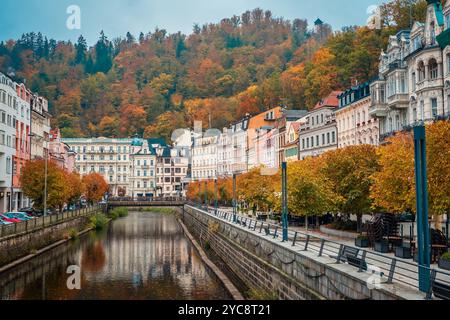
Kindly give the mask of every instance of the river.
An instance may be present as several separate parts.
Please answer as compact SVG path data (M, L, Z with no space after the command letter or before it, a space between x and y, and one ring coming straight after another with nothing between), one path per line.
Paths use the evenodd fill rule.
M0 299L49 300L163 300L229 300L230 296L222 284L204 264L190 242L185 236L174 215L148 212L130 212L129 216L112 222L107 229L97 232L91 232L34 258L11 271L0 274ZM79 270L81 289L70 290L67 285L68 278L72 276L70 283L75 284L76 274L67 273L69 266L75 266L73 270Z

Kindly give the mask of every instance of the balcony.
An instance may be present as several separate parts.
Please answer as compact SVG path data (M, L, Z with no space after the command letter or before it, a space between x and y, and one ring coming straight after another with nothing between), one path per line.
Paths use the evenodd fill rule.
M369 109L369 115L372 117L386 117L388 113L388 108L386 103L377 101L373 101L372 104Z
M407 93L398 93L393 95L392 95L387 98L388 102L388 107L403 109L404 108L408 108L409 104L409 94Z

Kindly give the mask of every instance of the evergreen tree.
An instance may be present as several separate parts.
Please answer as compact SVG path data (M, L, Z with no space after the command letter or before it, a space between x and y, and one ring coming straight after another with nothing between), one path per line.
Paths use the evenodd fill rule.
M81 64L85 63L86 59L87 49L87 43L85 39L81 34L76 45L75 43L76 54L75 59L75 64Z
M112 65L112 44L108 40L103 31L101 31L100 38L95 46L96 58L94 66L94 72L100 72L107 73L111 69Z
M143 32L141 32L139 36L139 43L142 44L143 44L144 40L145 42L145 37Z

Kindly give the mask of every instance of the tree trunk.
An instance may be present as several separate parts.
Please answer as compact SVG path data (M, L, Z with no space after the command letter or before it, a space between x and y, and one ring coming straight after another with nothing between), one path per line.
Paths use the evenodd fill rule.
M362 232L362 214L357 214L357 232L360 233Z
M308 231L308 227L309 221L308 220L308 216L305 216L305 225L306 231Z

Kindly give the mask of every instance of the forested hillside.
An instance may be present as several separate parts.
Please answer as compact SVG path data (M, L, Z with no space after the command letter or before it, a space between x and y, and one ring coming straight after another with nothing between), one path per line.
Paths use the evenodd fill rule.
M82 36L76 44L48 39L40 33L26 33L20 39L0 43L0 70L18 81L25 79L28 87L49 99L54 125L61 127L64 137L87 136L107 136L126 137L138 133L147 136L167 136L174 128L191 126L193 120L202 120L205 126L220 128L248 113L255 113L280 104L293 109L311 108L323 96L333 90L347 88L353 80L366 81L377 75L379 51L385 47L388 36L409 25L409 0L395 0L383 7L382 30L372 30L365 27L349 27L335 33L327 23L316 27L301 19L289 21L259 9L203 26L194 25L192 34L169 34L162 28L146 34L142 33L136 37L128 33L124 38L109 39L102 31L97 43L90 49ZM424 20L426 1L417 0L412 11L415 20Z

